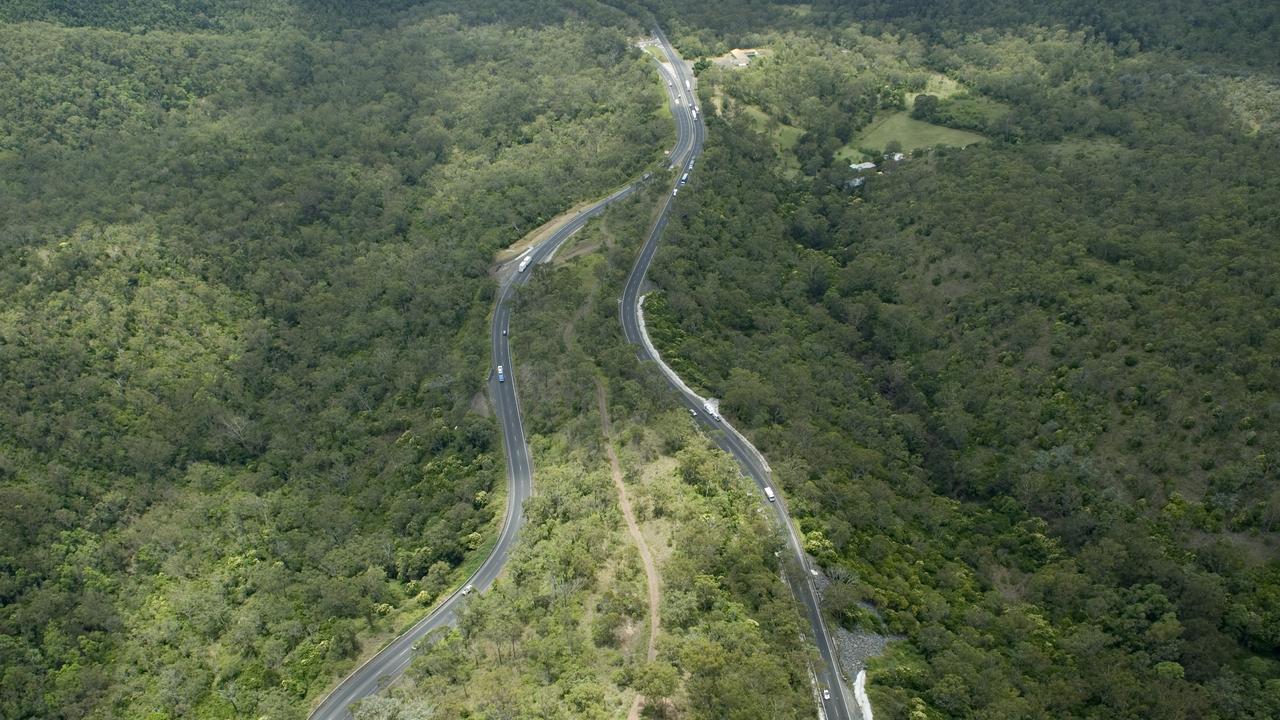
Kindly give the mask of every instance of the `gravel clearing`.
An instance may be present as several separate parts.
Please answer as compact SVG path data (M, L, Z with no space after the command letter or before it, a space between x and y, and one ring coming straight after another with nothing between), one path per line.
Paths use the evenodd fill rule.
M831 630L836 643L842 670L848 677L855 677L859 671L864 670L868 659L880 655L894 638L863 631L852 632L834 624Z
M868 659L882 654L890 642L900 638L887 636L864 630L850 631L834 623L830 623L829 630L835 642L842 672L848 678L855 678L860 670L865 670ZM813 578L820 603L826 590L832 582L825 573L821 572ZM821 571L821 566L810 557L810 566ZM870 610L874 612L873 606L863 604Z

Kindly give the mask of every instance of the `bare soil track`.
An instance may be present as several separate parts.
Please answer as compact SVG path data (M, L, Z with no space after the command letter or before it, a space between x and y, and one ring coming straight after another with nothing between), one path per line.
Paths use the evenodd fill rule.
M613 434L608 409L605 385L601 379L596 378L597 399L601 421L605 452L609 461L612 479L618 495L619 503L630 535L640 554L646 578L649 610L649 634L647 648L647 660L652 663L656 658L656 644L660 626L660 580L654 560L637 522L627 494L619 460L613 444ZM628 715L628 720L639 720L643 699L637 694Z

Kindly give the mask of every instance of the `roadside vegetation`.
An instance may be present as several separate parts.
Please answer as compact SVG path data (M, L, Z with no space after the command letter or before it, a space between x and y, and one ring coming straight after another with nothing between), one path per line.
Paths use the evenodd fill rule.
M628 45L629 27L547 8L539 15L501 3L373 4L311 11L310 3L33 3L5 4L0 36L0 382L0 716L7 718L296 718L355 661L453 587L489 540L502 505L503 461L494 423L475 409L487 373L486 320L493 292L487 267L494 253L561 210L622 182L659 158L672 128L658 116L650 63Z
M615 208L580 232L574 243L598 251L537 269L531 282L520 292L511 338L537 473L521 543L494 589L471 597L459 626L431 639L389 697L366 700L356 718L402 717L426 707L440 717L624 718L637 692L645 697L644 717L773 719L811 717L813 700L805 667L811 649L801 638L802 621L779 572L781 540L760 511L760 496L731 460L701 435L652 369L640 365L621 335L615 298L662 187ZM649 614L640 556L625 527L602 444L596 378L607 392L616 449L636 518L661 574L661 625L655 661L646 660Z
M1280 87L1275 9L1246 1L894 2L374 0L355 4L314 0L12 0L0 6L0 699L0 719L301 718L337 680L463 580L490 546L504 502L502 445L484 397L493 258L554 216L661 163L673 129L650 59L630 45L651 12L692 60L752 46L770 50L743 69L697 64L709 138L658 255L646 315L663 356L755 440L800 521L806 549L838 580L823 596L833 622L898 638L870 667L870 692L879 720L1066 718L1269 720L1280 711ZM522 538L494 589L469 595L459 624L426 641L401 682L357 708L359 720L477 717L618 718L643 695L645 717L746 720L813 717L812 649L779 567L782 542L733 464L697 431L657 373L622 340L616 298L663 188L658 184L589 225L520 292L511 338L537 475ZM603 386L622 478L662 580L656 658L647 659L649 608L641 559L625 529L602 440L597 383ZM848 162L901 151L912 156L859 179Z
M852 584L827 597L828 611L840 622L904 637L871 666L870 690L877 718L1050 717L1270 718L1280 713L1278 512L1277 306L1280 138L1244 122L1215 69L1064 29L1018 28L947 38L922 47L915 37L866 36L830 24L805 30L794 16L778 21L806 40L741 29L747 12L724 15L724 46L783 45L775 56L729 74L706 70L700 93L741 98L807 130L789 157L755 120L731 108L710 117L708 149L653 270L661 293L646 304L655 340L676 369L723 402L722 412L750 431L800 514L808 550ZM854 187L839 149L883 112L915 113L921 121L982 133L989 143L923 152ZM952 77L959 87L932 96L917 77ZM675 38L682 47L709 46L715 32ZM1249 87L1271 83L1261 70Z

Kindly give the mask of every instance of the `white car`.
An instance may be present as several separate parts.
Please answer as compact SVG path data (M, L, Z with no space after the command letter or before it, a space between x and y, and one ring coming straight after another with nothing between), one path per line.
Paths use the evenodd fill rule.
M474 591L474 585L468 584L462 589L461 594L462 596L466 596L470 594L470 593Z
M830 692L827 688L822 691L823 699L825 701L830 700L831 698Z
M690 408L689 407L689 411L692 417L697 417L697 413L696 409Z

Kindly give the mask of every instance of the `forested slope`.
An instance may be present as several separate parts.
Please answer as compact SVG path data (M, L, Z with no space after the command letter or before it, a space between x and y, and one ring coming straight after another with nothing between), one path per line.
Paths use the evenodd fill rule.
M0 32L0 422L0 712L3 717L298 717L357 652L363 638L398 627L446 588L484 540L501 501L502 460L494 426L477 401L487 370L484 325L493 286L487 270L494 252L564 208L620 183L657 156L670 134L647 61L629 47L617 12L596 8L590 18L571 7L446 2L401 12L397 2L345 10L332 3L29 3L7 4Z
M815 652L801 633L804 623L780 574L782 538L759 512L759 495L729 457L703 438L685 410L673 407L665 381L640 362L624 338L617 317L616 292L632 266L634 248L667 188L658 184L618 205L574 236L553 265L538 265L522 291L509 338L519 362L514 369L536 464L535 496L526 506L527 523L505 573L491 589L469 596L459 623L424 645L402 682L362 706L368 717L537 717L569 720L625 718L636 694L644 695L645 717L782 720L813 717L813 691L805 665ZM640 555L626 534L602 444L596 381L607 395L627 494L657 568L661 619L655 662L646 660L649 609Z
M1280 275L1280 137L1244 124L1216 78L1167 54L1134 53L1079 34L1033 28L919 45L917 38L861 37L854 28L796 28L788 35L759 33L751 39L780 51L748 69L703 72L703 106L724 108L708 120L711 138L653 271L661 291L647 304L656 339L681 372L723 400L723 412L749 429L803 518L807 546L823 563L854 573L826 597L829 610L846 625L890 631L905 638L871 668L876 717L1268 718L1280 713L1280 562L1277 558L1280 316L1276 282ZM856 188L825 114L841 108L854 138L873 113L899 112L921 87L903 61L949 80L992 142L925 153L883 166ZM783 148L746 109L761 108L807 131L792 148ZM956 99L930 119L955 123Z
M1280 64L1275 49L1280 42L1280 10L1273 4L1236 0L1217 2L1210 0L1052 0L1036 2L1021 0L896 0L789 2L738 0L712 4L691 0L635 0L638 4L681 30L681 46L718 53L730 47L750 45L752 39L770 31L820 28L827 30L858 24L871 35L909 33L942 45L956 46L975 33L992 30L1008 31L1031 27L1080 30L1128 55L1143 51L1170 51L1201 61L1227 61L1234 65L1275 70Z

